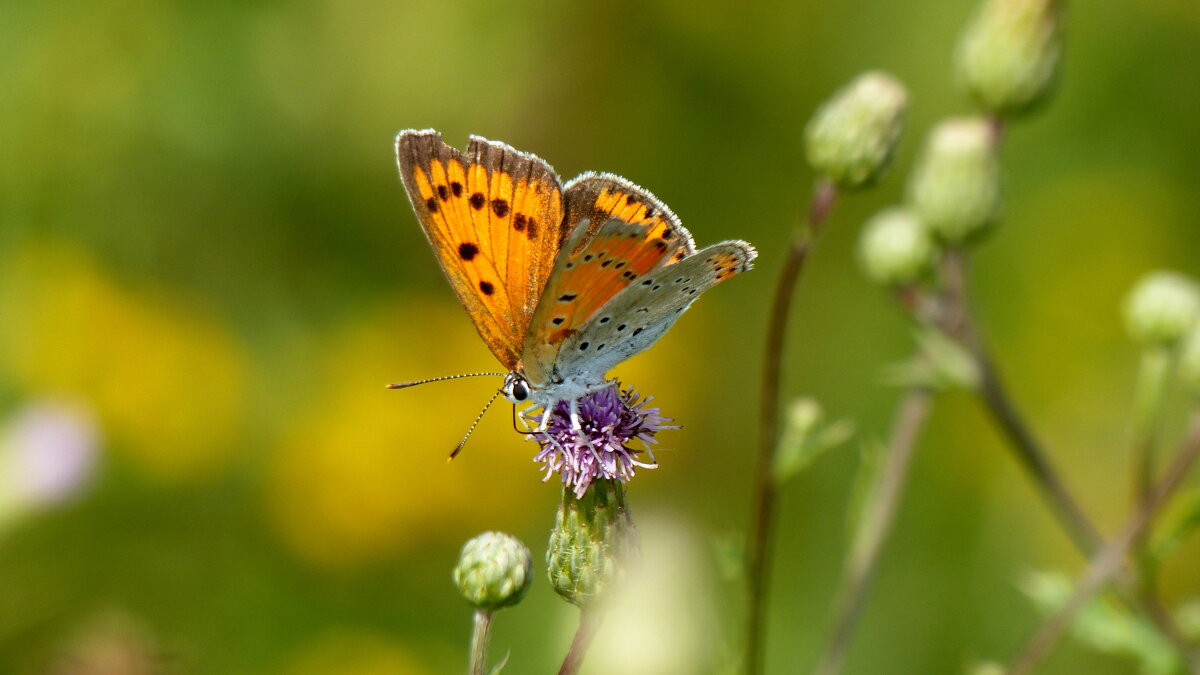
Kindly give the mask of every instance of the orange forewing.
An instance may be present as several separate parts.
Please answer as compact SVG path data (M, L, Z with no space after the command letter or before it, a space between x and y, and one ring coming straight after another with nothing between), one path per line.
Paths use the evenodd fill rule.
M402 179L417 216L445 274L485 343L506 369L519 370L526 332L564 237L562 191L554 171L538 157L515 150L505 144L472 137L466 154L446 145L437 131L402 131L397 140L397 158Z

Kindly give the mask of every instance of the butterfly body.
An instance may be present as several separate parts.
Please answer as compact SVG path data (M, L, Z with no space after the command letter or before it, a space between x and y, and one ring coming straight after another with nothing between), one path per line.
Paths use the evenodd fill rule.
M690 234L668 208L647 190L612 174L586 173L563 186L547 162L504 144L472 136L466 153L447 146L438 132L409 130L398 134L396 150L401 177L423 229L446 276L486 344L509 373L501 391L513 403L531 402L546 411L559 401L573 401L608 384L606 371L656 342L703 291L749 268L757 253L746 241L726 241L697 251Z

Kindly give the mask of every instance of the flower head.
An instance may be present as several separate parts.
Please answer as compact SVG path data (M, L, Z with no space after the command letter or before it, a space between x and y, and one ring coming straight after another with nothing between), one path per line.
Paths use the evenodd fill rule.
M817 172L826 175L836 186L844 188L862 188L874 182L885 170L893 154L903 128L907 105L907 91L900 82L886 73L874 71L861 75L838 92L815 113L806 130L807 158Z
M903 207L893 207L884 210L872 217L865 226L859 242L859 252L863 267L870 278L879 283L890 286L901 286L913 283L931 266L936 253L935 246L931 236L921 220L911 209Z
M1159 345L1172 348L1181 342L1200 320L1200 293L1194 280L1178 273L1160 270L1145 275L1128 295L1125 302L1125 318L1130 333L1135 340L1147 346Z
M10 501L27 507L48 506L69 500L82 490L94 473L99 449L98 431L91 412L82 402L46 399L34 402L19 410L12 418L0 442L0 501Z
M1023 113L1033 108L1051 92L1060 68L1062 45L1062 25L1063 3L1058 0L985 0L961 38L956 61L959 78L975 101L989 113L1010 116Z
M637 468L656 468L657 464L650 447L658 430L679 428L668 423L673 420L660 416L658 408L645 407L654 397L642 397L633 389L621 390L615 381L611 386L593 392L575 401L579 425L571 419L571 401L559 401L547 412L529 417L540 429L543 415L549 414L545 429L527 436L542 446L534 461L542 463L547 481L553 473L559 473L564 484L570 487L577 498L581 498L594 479L601 478L626 482L634 476ZM643 445L644 449L629 447L634 440ZM644 454L649 458L648 462L640 458Z
M527 592L531 582L531 555L529 549L518 539L510 535L498 532L487 532L468 541L463 547L458 564L453 573L454 580L464 598L478 609L492 610L517 604Z
M932 130L913 170L908 187L909 197L915 212L937 238L952 244L960 244L981 231L995 220L999 212L1001 194L999 165L994 146L994 131L985 119L974 117L943 120Z

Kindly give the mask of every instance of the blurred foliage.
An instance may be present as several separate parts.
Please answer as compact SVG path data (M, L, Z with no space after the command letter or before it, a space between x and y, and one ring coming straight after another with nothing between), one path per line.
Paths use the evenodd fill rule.
M452 144L475 132L545 156L566 178L587 169L614 171L650 188L677 211L701 243L744 237L761 249L759 270L711 293L655 348L617 371L685 426L662 436L661 469L640 473L629 492L656 581L638 591L656 610L601 639L592 672L698 672L729 648L741 606L704 542L743 527L747 517L760 336L781 247L813 180L801 159L803 126L817 104L859 71L884 67L911 92L910 130L881 189L840 203L800 293L785 389L819 397L832 420L851 416L867 438L883 436L896 392L879 384L881 367L904 356L911 340L888 298L862 279L853 258L859 223L899 197L918 140L940 117L969 110L951 75L950 56L974 3L800 2L417 3L376 0L243 2L17 0L0 5L0 425L24 406L54 396L85 401L100 424L102 454L92 481L69 503L25 517L0 533L0 672L105 672L106 665L206 673L425 673L462 671L470 618L449 577L459 546L484 528L517 533L541 557L560 488L542 482L503 405L490 413L459 460L443 459L496 385L473 379L387 393L384 382L495 368L438 272L397 181L390 142L400 128L438 127ZM1138 357L1121 330L1119 301L1141 273L1161 266L1200 274L1200 124L1200 6L1192 0L1097 0L1070 5L1064 78L1052 105L1013 129L1004 154L1004 219L980 251L975 272L985 327L1013 390L1086 506L1110 532L1127 512L1129 392ZM915 463L914 477L849 666L851 672L945 672L1010 654L1038 618L1015 583L1027 567L1078 570L1080 562L966 393L953 393L937 409ZM802 672L813 665L845 544L844 514L858 457L832 452L788 484L782 505L768 659L771 672ZM549 672L568 645L572 617L539 578L524 603L497 621L492 653L512 652L507 672ZM1171 605L1200 594L1200 540L1181 540L1161 579ZM1128 672L1131 662L1074 645L1059 649L1047 673Z

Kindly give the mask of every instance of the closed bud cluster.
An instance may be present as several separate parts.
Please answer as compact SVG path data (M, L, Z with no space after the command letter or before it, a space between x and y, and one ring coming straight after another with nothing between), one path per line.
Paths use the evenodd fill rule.
M806 129L807 158L814 169L841 188L857 188L869 185L880 176L890 161L903 129L907 105L907 94L903 85L891 76L881 72L868 72L858 77L819 108Z
M1125 308L1125 317L1128 329L1132 337L1144 346L1174 347L1195 328L1200 317L1200 294L1195 283L1185 276L1173 272L1159 271L1148 274L1139 281L1126 299Z
M928 231L919 218L910 208L893 207L884 210L872 217L865 225L859 243L859 254L864 270L871 280L887 286L905 286L918 280L928 269L933 262L936 249Z
M464 546L453 574L455 582L464 598L477 609L489 611L517 604L523 598L531 583L531 554L527 547L515 537L500 532L487 532L468 541Z
M564 488L562 500L550 538L547 554L548 577L554 590L566 600L580 607L589 606L619 582L631 557L639 548L638 533L624 504L623 485L611 479L595 480L584 495L577 499L569 488Z
M973 99L990 114L1010 116L1026 112L1044 98L1053 89L1061 59L1061 19L1062 9L1060 0L985 0L978 13L965 31L958 46L957 61L958 76Z
M916 213L935 236L952 244L961 244L997 218L1000 201L1000 173L990 125L982 118L959 118L942 121L931 133L913 171L909 186L909 200Z

